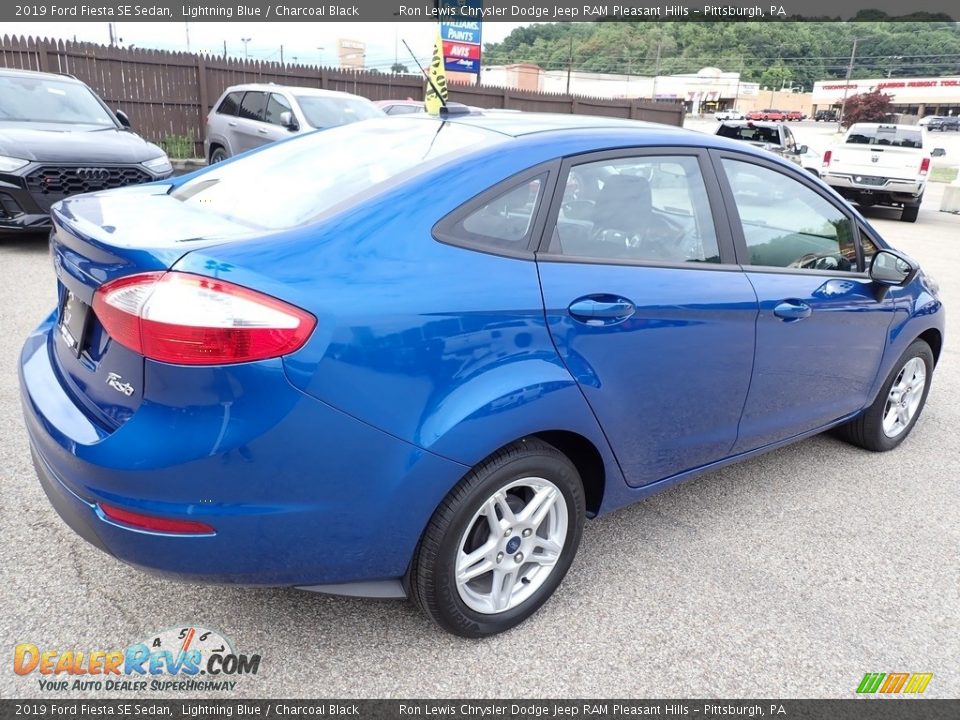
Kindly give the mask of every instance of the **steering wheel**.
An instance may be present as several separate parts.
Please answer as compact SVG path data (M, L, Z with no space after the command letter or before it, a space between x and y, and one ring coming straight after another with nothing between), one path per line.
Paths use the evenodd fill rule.
M841 258L838 257L836 253L809 253L802 256L788 265L788 267L823 270L842 270Z

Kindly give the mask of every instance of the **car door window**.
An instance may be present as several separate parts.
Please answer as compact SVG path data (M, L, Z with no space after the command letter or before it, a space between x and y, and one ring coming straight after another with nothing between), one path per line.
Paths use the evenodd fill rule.
M854 235L854 226L851 218L823 197L797 180L781 172L745 161L723 158L722 163L732 191L748 252L745 265L852 272L858 271Z
M549 253L567 256L645 262L720 262L718 242L705 186L698 159L692 156L651 156L605 160L573 166L567 176L560 209L549 247Z
M266 122L277 125L282 125L280 117L283 112L293 112L290 104L284 96L275 93L271 93L267 104L265 116Z
M239 117L249 120L263 121L265 112L266 102L266 93L260 92L247 92L244 96L239 109Z
M796 153L796 145L795 138L792 132L789 128L784 128L784 144L787 149L790 153Z

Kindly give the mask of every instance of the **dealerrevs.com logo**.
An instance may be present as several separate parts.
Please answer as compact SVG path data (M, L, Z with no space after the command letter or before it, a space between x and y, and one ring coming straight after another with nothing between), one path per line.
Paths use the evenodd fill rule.
M141 692L146 691L234 691L240 676L257 675L262 657L258 654L238 654L229 640L219 632L195 626L168 629L121 649L43 649L32 643L22 643L15 646L13 669L17 675L37 678L39 689L44 692L97 691Z

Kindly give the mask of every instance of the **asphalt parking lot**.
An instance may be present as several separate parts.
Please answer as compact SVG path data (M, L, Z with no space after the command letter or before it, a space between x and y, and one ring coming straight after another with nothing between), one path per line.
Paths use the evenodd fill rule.
M931 185L916 225L896 222L896 212L874 209L867 215L892 243L921 261L939 281L948 311L948 336L924 414L910 438L893 453L873 454L821 436L701 477L588 525L578 558L556 596L530 621L504 635L478 643L445 635L408 603L337 598L290 590L192 586L155 578L116 561L78 539L55 515L35 479L20 415L16 367L21 341L54 304L55 280L43 239L0 242L0 324L3 334L0 362L0 643L5 659L0 676L0 698L43 697L35 674L18 678L9 667L14 645L27 642L59 651L122 648L166 628L196 625L222 630L241 652L262 654L260 674L240 680L235 692L238 697L851 697L865 672L933 672L926 696L960 697L960 435L960 217L937 212L943 185ZM126 696L119 692L73 693L49 697Z

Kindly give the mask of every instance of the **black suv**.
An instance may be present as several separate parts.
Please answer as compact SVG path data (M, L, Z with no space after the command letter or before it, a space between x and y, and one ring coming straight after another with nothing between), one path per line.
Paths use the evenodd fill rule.
M0 68L0 236L49 230L49 211L52 204L71 195L164 179L172 174L171 164L162 149L148 142L129 130L129 119L121 112L113 113L97 95L83 83L69 76Z
M832 110L820 110L815 113L814 119L818 122L821 121L829 122L833 122L837 120L838 116L836 111Z

